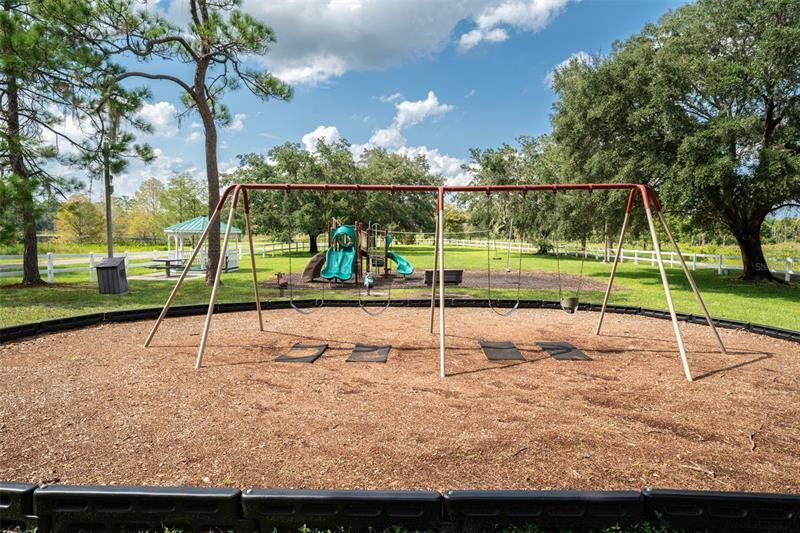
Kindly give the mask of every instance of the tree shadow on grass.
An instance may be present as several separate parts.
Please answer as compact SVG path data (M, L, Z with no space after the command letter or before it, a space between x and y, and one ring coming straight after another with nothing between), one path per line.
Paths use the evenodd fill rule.
M775 298L796 303L800 297L800 285L781 285L771 282L753 282L743 281L732 275L721 275L714 273L695 271L692 275L698 286L701 294L705 293L714 294L730 294L742 297L763 298ZM650 271L640 269L638 270L620 270L616 273L615 282L623 283L629 281L656 286L660 286L662 282L657 269ZM681 270L669 269L667 273L671 291L692 291L691 286Z

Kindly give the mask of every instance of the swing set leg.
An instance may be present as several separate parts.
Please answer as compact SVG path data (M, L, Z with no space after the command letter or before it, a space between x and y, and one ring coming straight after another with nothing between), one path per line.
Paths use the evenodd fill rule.
M221 206L219 203L212 214L206 227L197 242L181 274L167 300L150 332L145 340L144 347L149 347L155 335L161 324L171 307L174 300L202 246L207 239L210 229L217 221L221 212Z
M201 368L205 348L215 304L216 298L229 241L235 211L240 191L238 185L234 190L228 220L213 286L210 298L208 310L201 337L195 365L195 369Z

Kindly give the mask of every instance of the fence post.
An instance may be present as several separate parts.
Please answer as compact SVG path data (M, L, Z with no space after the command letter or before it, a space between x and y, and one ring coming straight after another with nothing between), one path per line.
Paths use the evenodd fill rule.
M49 283L53 283L54 279L54 275L53 262L52 253L48 251L47 256L47 273L48 281Z
M697 268L697 253L693 253L692 269L694 272Z
M639 263L638 253L638 249L635 249L634 252L634 263L638 265Z
M129 265L129 252L127 251L125 251L123 255L124 257L124 263L126 274L126 276L128 271Z
M793 262L792 258L787 257L785 263L785 281L790 283L793 272L792 269L792 264Z
M717 266L718 274L722 274L723 270L723 258L722 254L720 254L718 255L718 259Z
M89 256L89 277L90 281L93 281L95 277L94 267L95 265L94 257L94 253L90 251Z

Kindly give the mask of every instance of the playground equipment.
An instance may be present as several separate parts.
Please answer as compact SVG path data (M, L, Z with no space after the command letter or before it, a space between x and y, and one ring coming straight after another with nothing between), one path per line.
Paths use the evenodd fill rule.
M323 278L330 280L349 281L353 276L353 264L356 254L355 250L356 242L356 231L355 226L342 225L333 230L331 244L327 250L325 256L325 262L320 274Z
M391 272L390 263L396 264L395 272L405 277L414 273L414 266L399 254L390 250L393 239L393 235L376 224L370 225L368 232L357 222L353 225L336 225L335 220L332 229L328 229L329 245L326 251L315 254L307 263L303 272L303 280L309 282L319 277L329 280L348 281L355 275L355 281L359 282L364 271L363 260L367 261L367 269L377 275L376 268L383 268L383 277L388 278Z
M323 190L437 193L436 238L434 248L434 270L438 270L439 306L439 360L440 376L445 377L445 359L446 307L444 277L444 250L443 235L445 194L461 192L526 191L591 191L623 190L629 193L620 235L595 334L599 334L619 261L624 237L629 221L634 199L638 193L641 198L649 228L684 373L688 381L693 381L668 282L655 222L657 217L673 247L699 306L723 353L727 353L724 345L682 254L663 215L660 204L653 188L647 185L622 183L580 184L469 186L324 184L279 184L249 183L231 185L224 190L210 217L209 224L193 251L144 344L149 345L167 313L193 262L201 245L208 236L208 228L217 221L226 202L231 199L227 228L224 235L219 264L211 293L208 310L200 340L195 367L201 367L220 282L220 276L229 242L231 225L241 195L247 228L257 312L260 330L264 330L257 281L249 208L248 192L259 190ZM431 307L431 318L435 310L435 295L437 284L432 284Z
M522 262L523 254L522 247L524 239L520 232L519 247L519 262L517 272L517 278L516 303L510 308L505 311L501 311L494 306L492 298L492 259L488 238L486 242L487 260L487 299L489 308L495 313L501 316L511 316L519 307L521 299L522 271ZM508 242L506 264L506 273L511 272L510 265L511 240L513 223L513 219L509 219ZM523 191L523 201L527 193ZM496 239L495 241L495 252L496 250ZM491 198L490 193L486 194ZM496 257L493 259L500 259Z
M562 310L568 313L572 314L577 310L580 300L580 294L584 276L584 268L586 257L586 253L581 254L580 272L579 275L578 284L574 296L565 296L564 294L561 274L560 259L560 252L558 243L556 241L555 252L558 280L559 296L559 300Z

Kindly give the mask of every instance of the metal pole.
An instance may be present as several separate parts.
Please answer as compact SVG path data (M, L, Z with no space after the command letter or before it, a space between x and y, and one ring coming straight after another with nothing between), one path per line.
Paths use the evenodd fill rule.
M202 360L208 335L210 324L213 313L216 297L224 264L228 244L236 206L240 190L237 186L234 191L229 214L228 221L224 237L223 243L210 298L208 310L201 338L196 360L195 369L199 369L202 364Z
M649 226L656 256L668 306L676 338L685 375L688 381L692 382L692 377L687 358L672 299L657 234L648 200L644 193L645 210Z
M624 237L627 227L629 221L632 204L635 194L635 189L632 189L629 194L627 205L619 238L618 245L604 297L599 318L596 328L595 334L599 336L609 297L613 282L619 262L621 254Z
M672 245L677 253L680 263L695 296L703 312L707 322L711 328L718 342L722 353L726 354L727 352L720 335L712 320L702 297L682 254L679 249L678 245L673 236L660 209L656 208L656 212Z
M104 186L105 209L106 221L107 255L108 258L113 258L113 237L112 214L111 202L112 200L112 179L110 171L109 152L108 140L103 144L103 164Z
M248 192L244 189L243 196L243 205L246 223L250 253L253 278L253 284L260 331L264 332L262 312L258 284L254 248L253 244L251 220L250 216Z
M513 218L511 218L509 227L508 236L507 254L506 269L506 273L511 272L510 265L511 242L511 238L513 233Z
M444 217L444 189L440 186L438 190L439 225L438 223L439 248L438 252L439 262L439 301L440 305L439 316L439 333L440 355L440 378L446 377L445 362L445 298L444 275L444 257L443 253L444 245L443 233Z
M201 235L188 260L183 270L154 325L145 341L144 346L148 347L164 318L170 309L176 295L187 275L189 270L200 250L208 235L210 226L216 223L221 212L219 204L212 214L208 224Z
M438 268L438 251L439 241L438 237L439 233L439 214L437 208L436 225L433 242L434 250L434 261L433 268L431 272L432 276L431 283L431 298L430 321L430 333L433 335L434 331L435 297L436 293L436 279L438 276L437 272Z

